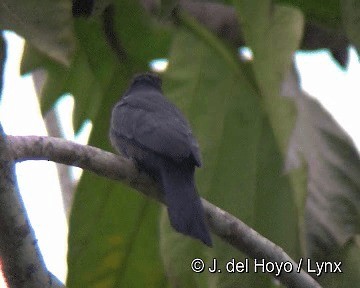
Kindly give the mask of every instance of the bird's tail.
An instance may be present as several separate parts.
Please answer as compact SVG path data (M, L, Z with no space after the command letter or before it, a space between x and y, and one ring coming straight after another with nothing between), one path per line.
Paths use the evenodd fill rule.
M167 163L161 173L161 181L165 195L165 199L167 206L171 225L179 232L192 237L199 239L207 245L211 247L212 245L212 241L205 223L204 211L199 196L196 191L194 179L194 167L190 167L183 165L174 165L170 163Z

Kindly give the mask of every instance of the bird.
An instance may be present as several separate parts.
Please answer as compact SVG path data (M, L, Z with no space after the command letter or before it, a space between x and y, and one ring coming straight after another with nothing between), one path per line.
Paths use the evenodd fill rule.
M199 240L208 246L212 248L212 240L205 219L204 209L196 189L194 175L196 167L202 167L199 146L197 141L193 135L189 124L179 109L163 95L161 78L155 73L146 72L134 76L129 87L114 107L112 111L109 136L112 145L116 151L126 157L134 160L139 170L145 172L159 183L163 194L171 225L176 231Z

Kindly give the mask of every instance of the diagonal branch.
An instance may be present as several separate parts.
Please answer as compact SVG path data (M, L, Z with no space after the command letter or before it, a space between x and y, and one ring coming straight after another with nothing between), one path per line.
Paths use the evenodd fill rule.
M81 145L59 138L35 136L8 136L9 149L14 160L18 162L29 160L46 160L79 167L90 171L98 175L123 182L137 190L162 202L163 202L160 191L156 183L148 176L138 171L135 166L132 160L110 153L94 147ZM320 287L320 285L308 274L303 270L297 273L298 264L293 261L281 248L252 229L235 217L203 199L202 200L209 225L213 233L214 233L230 244L251 257L255 259L264 259L269 262L290 262L294 270L290 273L281 273L277 278L280 282L289 287Z

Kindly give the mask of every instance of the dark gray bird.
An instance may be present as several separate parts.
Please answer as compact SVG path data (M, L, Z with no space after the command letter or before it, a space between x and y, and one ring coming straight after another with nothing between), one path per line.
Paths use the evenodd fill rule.
M161 79L155 74L146 73L135 76L129 88L112 110L112 115L110 133L110 140L115 149L127 157L135 160L140 170L144 170L161 184L171 224L177 231L201 240L208 246L212 246L212 241L204 220L204 211L199 197L196 191L194 177L195 166L201 167L199 147L186 120L179 110L163 96L161 88Z

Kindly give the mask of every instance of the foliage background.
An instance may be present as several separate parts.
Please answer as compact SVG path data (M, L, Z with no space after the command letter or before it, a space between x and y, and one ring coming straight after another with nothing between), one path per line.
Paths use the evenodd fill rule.
M201 195L218 206L230 212L280 246L293 258L310 257L314 260L344 261L344 273L320 277L319 282L328 287L350 286L359 284L359 192L360 166L359 157L351 141L319 104L302 92L292 65L292 54L298 49L329 48L338 62L343 65L348 43L359 49L360 41L359 1L219 1L212 5L226 5L233 10L240 24L239 39L231 41L210 27L206 21L199 23L180 9L174 14L175 2L163 1L153 9L144 10L144 3L123 0L113 1L95 1L96 9L87 17L73 18L72 10L79 1L60 0L55 4L50 1L13 1L1 0L0 28L13 30L25 37L27 43L22 62L22 74L44 67L49 75L41 93L41 105L44 113L50 109L57 98L67 91L75 96L74 126L78 129L85 119L91 119L94 127L88 144L112 151L107 138L111 108L125 89L134 73L148 70L150 60L167 57L170 65L163 76L165 93L186 114L199 141L205 166L196 173L198 189ZM216 258L223 264L233 257L239 261L246 257L217 238L212 250L171 231L163 208L121 184L84 173L75 195L70 221L68 268L68 287L240 287L270 287L274 284L266 274L193 274L188 265L194 257ZM245 43L253 50L254 61L240 62L237 48ZM209 4L203 0L199 5Z

